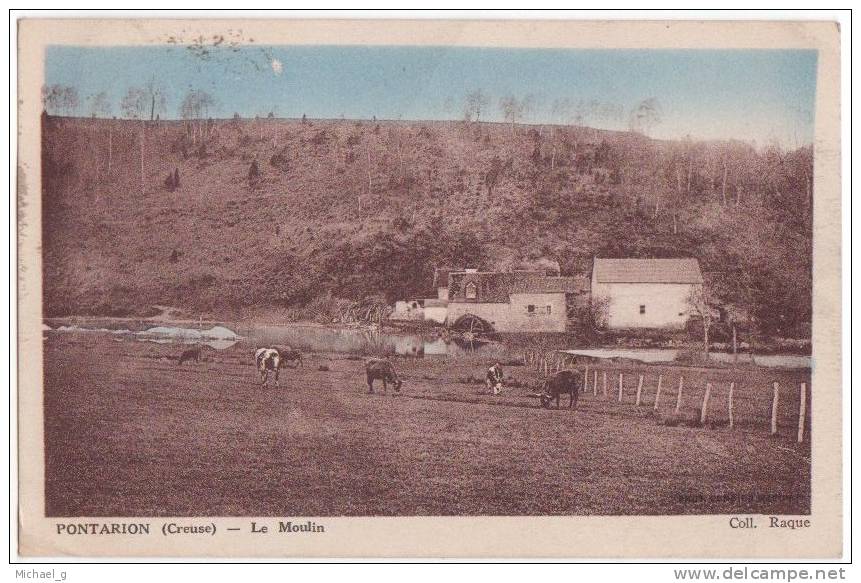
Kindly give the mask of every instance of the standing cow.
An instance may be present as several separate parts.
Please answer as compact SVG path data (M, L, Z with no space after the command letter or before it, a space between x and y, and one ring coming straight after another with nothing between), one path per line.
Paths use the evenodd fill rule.
M274 373L275 387L279 386L279 370L281 367L279 352L275 349L271 348L260 348L255 351L255 362L258 370L261 376L262 386L266 386L268 382L269 372Z
M178 364L182 366L184 362L196 361L195 362L199 363L201 359L201 348L198 346L186 350L182 353L178 360Z
M387 382L392 382L396 392L399 392L403 382L399 378L392 364L388 360L377 358L372 358L367 360L365 364L367 381L369 389L368 394L374 394L373 382L378 379L382 381L385 394L387 391Z
M489 391L490 391L495 395L499 395L503 387L504 375L501 364L500 362L496 361L488 370L486 374L486 385Z
M300 351L289 346L277 346L273 349L278 350L281 368L286 367L288 361L293 363L293 369L301 365L304 367L303 357Z
M540 398L542 407L548 408L555 397L557 410L560 405L560 394L570 394L569 408L574 407L578 401L581 384L580 374L575 371L569 370L563 370L554 374L544 381Z

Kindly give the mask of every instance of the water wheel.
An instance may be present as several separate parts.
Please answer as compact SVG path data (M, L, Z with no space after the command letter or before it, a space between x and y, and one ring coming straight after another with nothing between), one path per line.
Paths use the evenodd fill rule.
M492 332L492 328L488 322L478 317L471 314L467 314L457 319L453 327L457 330L474 337L491 332Z

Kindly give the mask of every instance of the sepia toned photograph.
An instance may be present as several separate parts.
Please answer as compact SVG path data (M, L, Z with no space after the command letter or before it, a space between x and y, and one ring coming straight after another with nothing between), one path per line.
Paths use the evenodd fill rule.
M37 64L20 84L19 124L31 122L30 149L19 150L19 248L35 250L18 284L33 317L25 320L41 373L19 397L39 426L19 439L37 450L28 500L55 549L107 533L122 541L206 533L226 545L229 535L326 538L344 518L556 517L561 519L709 517L722 535L779 536L818 526L814 496L829 491L839 526L839 456L834 490L813 488L818 433L831 423L824 409L839 404L839 232L833 265L816 258L818 228L839 225L839 177L831 134L822 135L824 78L840 35L823 22L796 36L791 28L768 46L689 46L697 27L681 27L678 47L568 46L535 22L524 39L548 34L546 46L481 40L482 23L465 23L409 39L385 33L408 23L307 23L331 40L302 41L302 23L154 21L144 27L96 21L63 24L25 20L18 35L40 46L18 60ZM814 330L832 317L837 336L821 343ZM56 40L41 37L47 25L66 27ZM364 30L361 43L336 31ZM754 38L757 24L740 32Z

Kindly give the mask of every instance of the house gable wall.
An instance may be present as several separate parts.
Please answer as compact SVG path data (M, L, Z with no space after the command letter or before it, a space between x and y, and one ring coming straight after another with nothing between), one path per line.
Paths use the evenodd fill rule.
M593 297L605 297L609 299L608 314L608 328L682 328L688 319L690 310L687 300L692 288L698 287L698 284L654 283L598 283L593 280ZM645 313L640 313L640 306L645 306Z
M508 325L512 327L512 331L535 332L565 332L567 320L566 297L564 293L554 293L534 294L524 293L522 294L511 294L511 298ZM528 306L534 306L534 310L530 313Z

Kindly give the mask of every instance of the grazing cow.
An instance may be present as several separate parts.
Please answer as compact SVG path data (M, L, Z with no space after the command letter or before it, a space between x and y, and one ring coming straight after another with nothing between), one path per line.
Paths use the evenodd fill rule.
M293 366L295 368L301 365L304 367L303 357L301 352L288 346L279 346L273 348L278 351L280 359L280 367L286 367L288 361L295 363Z
M555 397L557 410L560 405L560 395L566 393L570 395L569 408L574 407L578 400L581 384L580 374L575 371L569 370L563 370L554 374L544 381L540 398L542 407L548 408Z
M367 379L367 383L369 388L368 393L370 394L374 393L373 381L378 379L382 381L385 394L387 391L387 381L392 382L396 392L399 392L403 382L399 378L392 364L388 360L377 358L372 358L367 360L365 364Z
M258 348L255 353L255 362L258 370L261 376L262 384L265 388L267 384L270 372L274 372L275 387L280 386L278 381L280 365L280 356L277 350L270 348Z
M178 360L178 364L182 366L184 362L186 362L193 360L199 363L201 356L201 351L200 347L196 347L189 349L185 350L180 356Z
M486 376L486 385L489 391L490 391L495 395L499 395L503 387L504 374L500 363L497 360L488 370Z

